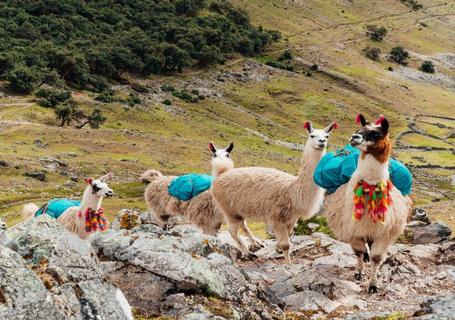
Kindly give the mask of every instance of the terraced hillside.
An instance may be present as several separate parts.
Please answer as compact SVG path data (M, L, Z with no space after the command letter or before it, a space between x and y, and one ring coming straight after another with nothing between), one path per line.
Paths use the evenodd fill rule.
M145 168L157 168L165 173L208 172L209 155L205 145L212 139L218 144L235 141L233 156L237 166L255 165L276 167L292 173L297 173L302 143L306 138L301 124L310 119L317 126L324 126L334 119L341 126L331 139L331 150L343 145L355 128L353 118L359 110L371 118L383 113L390 119L395 146L394 156L411 166L416 181L413 195L416 205L428 208L431 213L455 226L455 218L449 217L454 211L455 185L455 1L419 0L423 8L416 10L398 0L369 1L357 0L326 1L304 0L267 0L231 1L249 13L253 24L280 31L283 39L269 48L267 54L253 59L234 55L225 65L208 68L188 70L181 74L143 78L126 77L129 83L113 84L114 100L124 101L135 87L141 102L132 106L124 102L103 103L95 100L97 94L86 91L74 91L73 96L86 110L98 106L108 118L98 130L58 127L52 110L37 106L33 96L13 96L2 83L0 103L0 213L10 225L18 221L21 204L30 201L39 203L50 197L81 195L84 176L113 171L116 175L112 186L119 196L105 201L106 211L113 216L119 208L132 207L144 208L142 194L144 187L137 178ZM388 60L386 53L399 44L410 52L408 66L399 65ZM366 26L372 24L383 26L389 30L383 42L375 42L366 35ZM185 102L171 93L169 85L176 91L186 90L194 96L201 96L196 102ZM381 48L380 62L368 59L362 51L367 46ZM437 72L429 75L418 70L422 60L432 60ZM37 172L46 173L44 182L25 175ZM279 60L285 51L291 52L292 59ZM292 66L291 71L276 67Z

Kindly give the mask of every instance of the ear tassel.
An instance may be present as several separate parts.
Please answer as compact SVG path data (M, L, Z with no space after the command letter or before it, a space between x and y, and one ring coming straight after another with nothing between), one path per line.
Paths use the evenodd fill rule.
M383 121L385 118L385 116L384 115L380 115L380 117L375 121L375 125L380 125Z
M310 130L310 126L311 126L310 122L305 122L304 127L305 129Z
M339 127L338 123L336 122L332 122L332 128L334 129L338 129Z

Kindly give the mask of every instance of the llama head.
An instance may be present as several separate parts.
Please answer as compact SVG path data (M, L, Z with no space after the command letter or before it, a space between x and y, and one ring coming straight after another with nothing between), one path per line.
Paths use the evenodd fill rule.
M382 114L377 120L372 123L368 122L362 114L358 114L355 121L363 127L350 137L350 144L360 150L365 154L372 154L379 162L383 163L389 158L391 151L391 144L389 136L389 124L386 118Z
M230 142L229 146L227 148L223 149L218 149L213 142L209 142L208 146L208 150L212 153L214 159L215 158L229 158L234 146L233 142Z
M0 218L0 232L6 231L7 230L7 226L6 223L4 223Z
M337 122L333 122L325 128L323 129L314 129L311 122L307 121L304 125L304 127L308 133L309 139L307 143L310 143L313 148L317 150L324 150L327 146L329 136L331 131L338 128Z
M85 179L85 181L89 186L90 189L91 187L91 194L95 196L100 198L103 197L110 197L114 195L114 191L110 188L106 182L106 180L112 177L114 175L111 173L109 173L97 179L94 179L90 177Z

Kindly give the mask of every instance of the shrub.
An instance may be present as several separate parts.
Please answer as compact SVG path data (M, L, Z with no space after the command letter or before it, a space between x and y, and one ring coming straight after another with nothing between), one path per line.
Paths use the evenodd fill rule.
M16 65L8 74L7 79L9 82L9 88L15 92L22 93L29 93L33 91L38 85L41 79L39 74L36 70L23 65Z
M164 99L162 103L166 105L171 106L172 104L171 100L167 99Z
M40 88L42 89L38 89L35 93L36 96L42 98L38 100L38 104L41 106L49 108L54 108L59 104L64 102L70 98L71 96L71 92L67 90L63 90L52 88Z
M164 84L166 85L161 85L160 89L164 92L171 92L175 91L175 90L174 86L170 85L168 85Z
M111 103L114 101L113 92L109 90L107 90L100 93L100 94L95 97L95 100L106 103Z
M317 71L318 69L318 65L316 64L312 64L310 68L311 71Z
M379 27L375 25L368 25L366 34L374 41L378 41L379 42L383 40L387 33L387 29L384 27Z
M381 50L379 48L371 47L367 47L362 50L362 51L368 58L375 61L379 61L380 59Z
M193 89L192 91L191 89L191 93L194 95L199 95L199 91L197 89Z
M268 60L265 64L271 67L285 70L290 71L294 71L294 66L289 64L286 64L279 62L271 60L269 62Z
M139 96L136 94L132 92L128 95L127 102L130 106L133 106L142 102Z
M176 91L178 90L176 90L172 92L172 96L173 95L178 98L186 102L194 102L192 98L194 97L186 90Z
M435 66L432 61L428 60L424 60L421 65L420 70L427 73L435 73Z
M149 91L149 89L144 85L140 83L134 83L131 85L131 89L139 93L148 93Z
M292 51L286 50L280 55L281 56L277 59L281 61L286 60L292 60L293 58L293 56L291 52Z
M407 65L407 59L409 58L409 54L403 47L399 46L392 48L392 50L390 52L390 59L398 64Z

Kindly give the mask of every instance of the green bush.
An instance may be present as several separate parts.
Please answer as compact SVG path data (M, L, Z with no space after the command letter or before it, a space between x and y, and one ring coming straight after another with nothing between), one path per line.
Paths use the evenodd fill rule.
M171 106L172 104L171 100L167 99L164 99L162 103L166 105Z
M407 65L407 59L409 58L409 54L403 47L399 46L392 48L392 50L390 52L390 59L398 64Z
M71 98L71 92L67 90L64 90L52 88L39 88L35 93L36 96L42 98L38 100L38 104L41 106L49 108L55 108L58 104L62 103Z
M435 73L435 66L432 61L428 60L424 60L421 65L420 70L427 73Z
M7 76L7 80L9 81L9 88L15 92L22 93L29 93L33 91L39 84L41 78L37 70L23 65L16 65L10 71Z
M128 95L127 102L130 106L133 106L142 102L139 96L136 94L132 92Z
M387 29L384 27L379 27L375 25L368 25L367 27L367 31L366 33L368 37L374 41L375 41L379 42L383 40L387 33Z
M95 97L95 100L106 103L112 103L114 100L113 92L111 90L107 90L100 93L100 94Z
M290 64L286 64L279 62L271 60L269 62L268 60L265 64L271 67L285 70L290 71L294 71L294 66Z
M175 90L174 86L170 85L168 85L164 84L166 85L161 85L160 89L164 92L171 92L175 91Z
M381 50L379 48L371 47L367 47L362 50L362 51L368 58L375 61L379 61L380 59Z
M293 56L291 52L292 51L286 50L280 55L281 56L277 59L281 61L286 60L292 60L293 58Z

